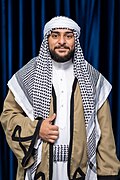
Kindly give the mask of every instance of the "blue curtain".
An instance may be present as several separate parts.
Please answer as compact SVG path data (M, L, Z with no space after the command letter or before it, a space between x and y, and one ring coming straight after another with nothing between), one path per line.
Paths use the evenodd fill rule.
M78 23L81 27L81 35L80 40L84 55L88 62L92 64L96 68L110 81L113 86L112 92L110 96L110 103L113 121L113 128L116 144L118 157L120 158L120 109L119 111L120 103L120 58L120 0L107 0L103 1L99 0L76 0L72 1L68 0L23 0L0 0L0 69L0 112L2 112L3 102L8 90L7 83L11 76L20 68L25 64L33 57L38 55L39 49L43 36L43 28L45 23L53 17L57 15L64 15L70 17ZM0 124L0 180L14 180L15 178L17 163L16 159L7 144L3 130Z

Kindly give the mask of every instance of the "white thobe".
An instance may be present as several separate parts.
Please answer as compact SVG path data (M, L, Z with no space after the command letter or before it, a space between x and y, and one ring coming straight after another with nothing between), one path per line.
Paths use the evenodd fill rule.
M69 145L70 135L70 102L72 90L73 80L74 82L73 64L71 59L70 61L63 63L58 63L54 61L53 62L53 84L55 92L57 99L57 111L55 123L59 128L59 137L55 143L54 146ZM53 180L61 180L61 178L65 180L68 180L67 171L67 161L54 161L53 164Z

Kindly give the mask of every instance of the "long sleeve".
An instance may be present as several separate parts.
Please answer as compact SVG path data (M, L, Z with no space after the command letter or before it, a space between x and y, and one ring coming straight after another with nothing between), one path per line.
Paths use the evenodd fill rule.
M118 173L120 170L120 163L118 159L117 158L116 154L116 150L114 138L112 127L112 123L110 109L108 101L108 99L99 110L98 113L98 119L101 131L101 137L98 145L97 154L97 164L98 170L97 168L98 174L98 179L101 180L116 180L120 179L120 177L118 177Z
M9 145L12 150L20 163L21 163L24 168L26 168L30 166L34 163L34 160L32 156L34 145L38 136L38 134L41 122L42 121L38 120L31 121L31 119L26 116L21 107L17 104L11 91L9 91L4 103L3 111L0 118L0 121L5 132L6 138Z

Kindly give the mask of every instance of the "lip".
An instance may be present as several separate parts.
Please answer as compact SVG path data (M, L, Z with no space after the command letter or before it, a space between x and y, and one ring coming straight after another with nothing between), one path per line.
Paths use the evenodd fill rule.
M55 49L69 49L69 47L55 47Z
M69 48L61 47L59 48L55 48L55 50L60 51L65 51L69 50Z
M68 48L60 48L57 50L68 50Z
M64 48L55 49L57 50L57 51L61 53L64 52L68 51L68 49Z

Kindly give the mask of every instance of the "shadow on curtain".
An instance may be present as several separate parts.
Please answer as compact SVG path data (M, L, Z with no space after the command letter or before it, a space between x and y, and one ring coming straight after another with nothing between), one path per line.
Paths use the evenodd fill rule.
M30 0L29 3L25 0L11 1L13 0L0 0L0 22L1 26L0 31L0 69L1 67L0 74L0 112L2 112L3 102L5 97L7 93L7 82L14 73L25 64L33 57L38 55L40 45L42 40L43 34L43 28L45 23L53 17L57 15L64 15L70 17L78 23L81 27L81 35L80 40L84 55L88 62L89 62L96 68L110 81L113 86L113 89L110 98L110 102L113 120L113 127L117 149L117 154L120 159L120 113L119 109L120 105L120 86L120 21L120 1L118 0L115 1L111 0L102 1L100 0L80 0L74 0L74 3L69 0L53 0L49 1L45 0ZM17 162L12 152L9 148L6 142L5 136L1 126L0 127L0 180L14 180L15 178Z

